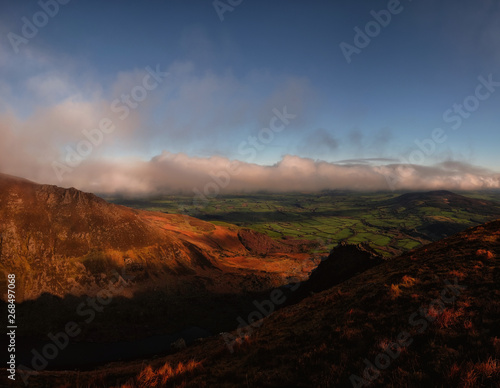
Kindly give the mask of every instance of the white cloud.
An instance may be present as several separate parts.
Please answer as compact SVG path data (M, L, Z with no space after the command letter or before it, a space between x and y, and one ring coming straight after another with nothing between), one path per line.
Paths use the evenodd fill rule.
M164 152L149 161L129 158L115 159L97 159L85 161L82 165L66 176L63 185L67 187L73 186L83 190L102 193L118 193L132 195L151 195L183 192L189 194L200 192L210 196L219 193L255 192L264 190L274 192L297 191L316 191L329 189L377 190L403 189L408 190L431 190L435 189L464 190L500 188L500 175L487 170L466 164L451 161L428 167L397 164L376 165L372 164L338 164L287 155L276 165L266 166L236 161L223 157L191 157L185 154ZM35 169L24 175L46 183L57 183L54 175L40 168L37 175ZM390 186L389 182L395 183L394 187Z

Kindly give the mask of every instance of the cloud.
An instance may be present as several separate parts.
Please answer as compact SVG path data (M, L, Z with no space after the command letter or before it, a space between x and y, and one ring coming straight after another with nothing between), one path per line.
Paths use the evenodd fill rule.
M389 128L382 128L375 133L372 146L377 149L380 149L385 147L393 138L393 134L391 129Z
M362 164L385 163L394 163L399 161L398 159L392 158L357 158L355 159L349 159L337 161L334 163L339 164L347 164L351 165Z
M148 123L146 137L152 140L156 146L160 145L164 148L194 152L204 148L205 152L216 151L223 151L228 155L235 151L238 145L250 135L255 135L263 128L268 126L273 114L273 109L280 109L284 106L297 117L287 129L288 133L296 133L304 122L313 102L311 97L314 93L309 81L305 78L290 76L275 77L265 72L253 72L241 78L236 76L230 71L219 73L208 71L200 72L192 62L185 62L172 65L168 71L172 74L160 112L155 123ZM139 135L144 137L144 127Z
M405 190L433 190L437 189L460 190L470 190L500 188L500 175L479 167L460 162L450 161L431 166L419 166L403 164L375 164L375 160L370 163L343 164L326 162L286 154L277 164L266 166L233 160L218 156L202 158L189 156L182 153L171 153L166 151L148 161L133 158L111 159L94 159L86 161L73 172L66 174L63 187L73 186L86 191L108 194L119 194L127 196L141 196L180 193L202 196L214 196L220 193L248 193L262 191L278 192L295 191L315 191L340 189L365 191L398 189ZM32 169L28 178L38 177L38 181L44 183L58 183L53 174L38 174Z
M211 63L217 58L217 50L213 41L209 39L207 31L201 25L190 25L185 27L180 38L180 46L183 50L186 56L192 60L203 63Z
M431 166L416 166L399 164L383 152L392 139L391 131L386 129L364 133L354 128L341 144L356 149L352 156L359 157L334 163L323 161L339 150L340 141L331 131L321 128L303 136L301 131L310 124L318 108L318 97L308 78L291 75L278 75L255 69L238 76L230 70L215 72L197 67L199 57L210 60L214 47L198 53L197 41L204 47L205 34L202 29L194 28L185 32L181 45L195 50L189 54L190 59L159 66L171 75L122 121L111 108L113 101L140 85L146 73L146 69L130 69L102 78L93 75L87 65L37 49L37 45L28 45L16 57L4 43L0 43L0 146L0 171L37 181L101 193L132 195L147 195L178 192L195 193L274 191L315 191L327 189L386 190L391 188L417 190L444 188L449 189L499 188L499 174L462 162L450 160ZM269 125L275 107L280 110L285 106L296 117L271 147L277 147L290 141L288 151L293 150L306 157L286 155L275 165L262 165L229 159L238 149L239 144ZM60 183L53 169L53 162L64 160L68 146L74 147L84 138L81 131L94 129L105 116L111 118L116 125L116 130L104 139L82 163L64 174L64 180ZM130 155L157 155L151 158ZM490 38L498 27L491 27ZM365 155L381 157L365 159ZM226 156L212 156L216 153Z
M117 124L116 131L105 137L102 144L78 166L65 173L63 181L59 181L53 169L53 162L62 160L68 145L73 146L83 139L82 130L95 128L103 117L114 117L110 111L112 94L125 92L139 83L144 75L143 69L120 73L112 84L110 97L104 98L101 89L89 94L74 94L74 86L64 74L45 73L48 77L32 77L27 83L35 90L52 90L57 99L47 105L40 105L24 117L9 107L0 112L0 171L34 180L41 183L55 184L100 193L132 195L149 195L184 192L190 194L197 193L275 191L315 191L329 189L375 190L401 189L414 190L437 189L480 189L500 187L500 176L485 169L461 162L448 160L431 167L398 164L391 158L351 159L334 163L321 161L321 153L329 155L338 149L339 143L332 133L324 129L319 129L304 137L299 151L314 158L285 155L278 163L268 166L232 160L222 156L195 157L182 153L165 151L149 160L127 156L147 141L161 143L164 138L171 144L180 139L188 142L201 137L208 153L219 145L217 139L234 137L237 142L246 139L244 130L233 131L248 121L248 111L262 116L263 124L269 121L273 106L292 89L294 97L285 101L293 106L288 112L302 112L310 90L305 80L288 78L279 83L266 101L258 103L250 97L251 90L243 86L242 82L230 74L196 74L193 63L173 63L167 70L173 74L157 93L167 98L165 115L157 127L150 120L148 106L156 103L156 95L146 102L145 109L137 109L124 121L114 120ZM391 140L390 132L381 130L374 138L363 137L358 131L351 132L351 142L362 144L366 141L384 144Z
M286 129L295 133L312 103L313 90L307 78L283 75L276 77L265 71L252 71L245 75L237 77L229 70L217 73L198 69L195 63L190 61L177 61L167 65L158 65L160 69L170 74L159 87L149 92L146 98L122 120L113 105L117 98L121 100L140 84L147 73L145 68L122 71L102 82L88 70L83 71L73 62L61 61L47 53L26 47L17 57L0 44L0 52L9 58L0 64L5 76L0 78L0 119L4 133L0 133L0 139L9 136L18 146L17 152L0 145L3 162L0 169L18 172L23 175L32 175L19 167L32 162L33 170L52 169L43 161L64 159L67 147L74 147L84 138L81 131L94 129L103 118L111 118L117 129L95 149L90 158L130 155L154 155L164 149L207 155L219 153L231 156L243 141L269 124L274 108L281 110L284 106L298 118ZM22 60L28 61L30 65L24 65ZM156 68L157 64L150 64L151 68ZM24 155L21 162L18 155Z
M500 34L500 4L495 0L484 0L477 2L463 1L455 2L450 6L444 2L424 2L416 3L415 7L420 8L420 12L415 12L418 18L419 28L433 29L440 25L440 34L434 36L434 40L445 40L447 46L465 58L476 57L481 57L481 66L489 71L500 63ZM466 62L459 61L455 65L459 68L467 66Z
M59 99L77 92L72 90L66 77L55 74L46 74L40 75L40 74L27 79L26 84L27 90L33 92L40 98Z

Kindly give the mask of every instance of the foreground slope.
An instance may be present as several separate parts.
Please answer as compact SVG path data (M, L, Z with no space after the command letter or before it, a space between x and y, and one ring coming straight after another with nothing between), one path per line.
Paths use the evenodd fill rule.
M92 386L137 386L232 387L236 386L283 387L335 387L364 386L387 387L495 387L500 380L500 221L494 221L408 253L397 259L386 262L330 289L316 294L295 305L279 310L263 320L237 332L210 338L177 354L145 362L109 365L96 372L79 373L80 382ZM33 386L48 384L59 386L75 378L74 372L51 372L32 377Z

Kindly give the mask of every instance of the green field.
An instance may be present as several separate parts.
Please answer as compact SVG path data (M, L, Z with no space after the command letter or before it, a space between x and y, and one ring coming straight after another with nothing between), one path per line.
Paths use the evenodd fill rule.
M500 218L500 194L491 192L481 193L464 193L471 204L462 202L464 197L436 198L419 197L399 201L401 193L377 193L327 192L329 193L305 194L299 193L277 194L221 195L202 204L193 204L193 198L186 196L164 196L160 198L139 200L126 200L110 199L113 202L136 208L171 213L184 213L220 225L246 227L266 234L274 238L291 238L314 240L325 243L329 248L344 240L353 243L367 243L381 253L389 257L476 225L494 219ZM489 201L486 207L477 201Z

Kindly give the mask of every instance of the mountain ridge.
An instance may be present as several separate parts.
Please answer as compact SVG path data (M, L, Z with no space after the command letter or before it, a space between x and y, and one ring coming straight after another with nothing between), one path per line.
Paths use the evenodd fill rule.
M101 282L96 276L101 268L107 278L113 270L133 273L138 288L159 286L167 281L173 290L179 283L178 274L187 275L186 282L195 282L194 274L206 279L211 277L220 278L223 272L243 278L252 277L257 281L251 282L255 290L262 290L285 282L289 276L304 280L315 265L299 247L288 246L288 257L284 258L282 253L265 248L258 253L271 253L270 257L276 259L276 269L269 263L264 263L241 243L237 231L196 219L186 215L168 214L133 209L109 203L92 193L86 193L73 188L66 189L51 185L43 185L24 179L2 174L0 178L0 233L2 237L0 247L1 266L4 282L6 274L17 270L27 278L19 277L20 300L34 298L46 291L61 296L79 289L78 294L92 291ZM219 281L220 289L214 288L218 292L237 289L237 285ZM263 240L269 240L269 247L276 245L269 237L263 236ZM215 284L211 281L204 285L210 288ZM258 269L264 265L267 273ZM56 288L51 285L56 283L62 284ZM283 264L277 259L284 259Z

